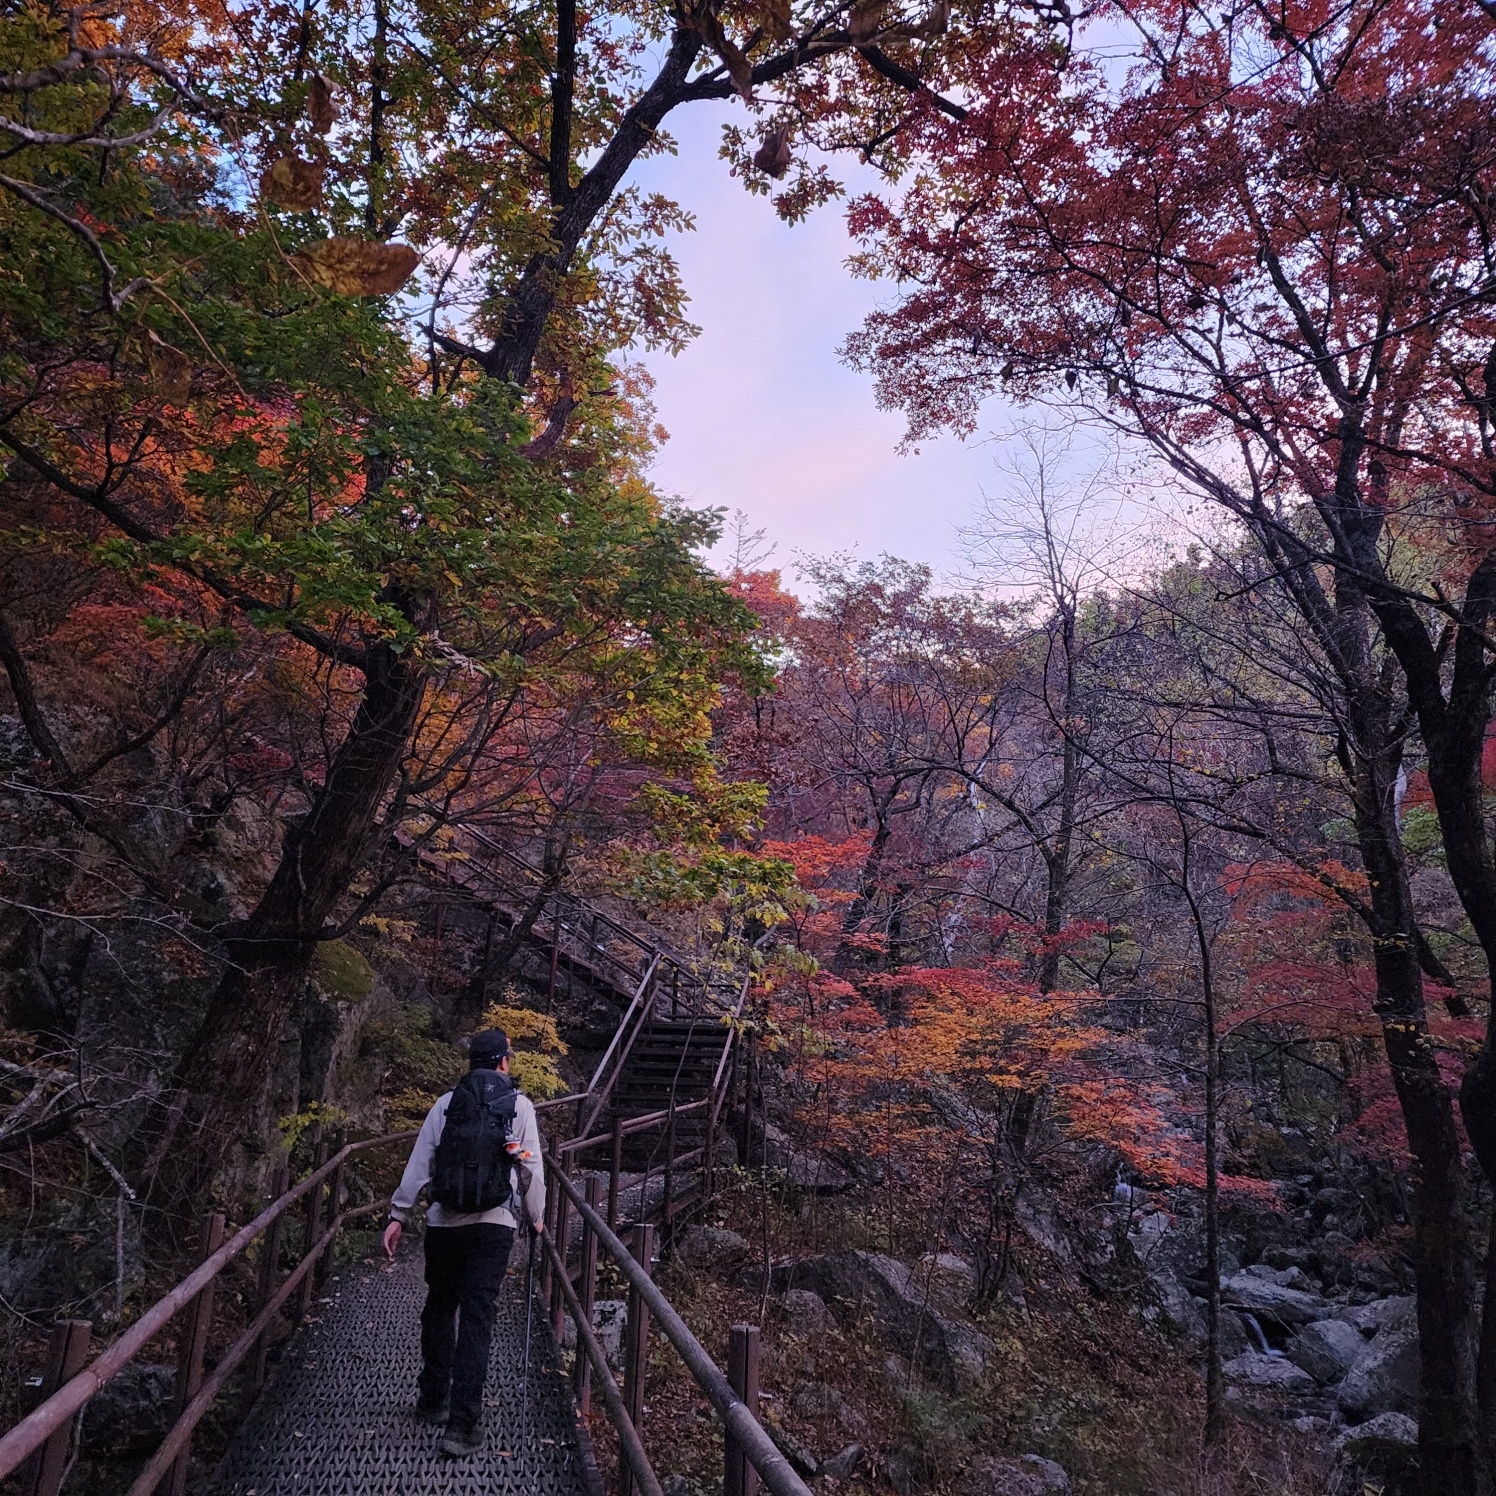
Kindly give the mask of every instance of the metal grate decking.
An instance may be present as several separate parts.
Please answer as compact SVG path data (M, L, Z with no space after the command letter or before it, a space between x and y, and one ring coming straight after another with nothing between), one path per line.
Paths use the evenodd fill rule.
M485 1400L486 1447L468 1459L451 1460L436 1452L441 1430L420 1425L412 1417L419 1369L419 1315L424 1296L419 1250L407 1247L393 1268L363 1267L350 1271L288 1346L276 1375L244 1423L208 1489L217 1496L522 1496L593 1496L594 1484L579 1447L569 1382L558 1371L555 1348L539 1301L534 1313L528 1404L525 1408L522 1367L525 1324L523 1246L517 1243L515 1261L501 1292Z

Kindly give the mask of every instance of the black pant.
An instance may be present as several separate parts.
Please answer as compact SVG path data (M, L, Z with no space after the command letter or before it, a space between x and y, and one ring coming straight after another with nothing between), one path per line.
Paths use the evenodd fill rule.
M473 1224L456 1227L429 1227L425 1235L425 1278L429 1290L421 1317L423 1366L419 1387L421 1402L434 1406L450 1399L450 1421L471 1428L480 1419L496 1306L514 1239L512 1228L491 1224Z

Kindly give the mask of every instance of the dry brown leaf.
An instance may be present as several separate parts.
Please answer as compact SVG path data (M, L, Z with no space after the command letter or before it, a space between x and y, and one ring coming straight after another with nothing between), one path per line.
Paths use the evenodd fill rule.
M763 14L773 39L779 43L788 40L794 33L789 0L765 0Z
M307 276L316 284L343 296L389 295L400 290L421 261L418 253L408 245L397 243L383 244L350 237L336 237L308 244L293 258Z
M788 126L782 126L768 133L752 158L754 166L774 178L783 178L793 161L790 145L790 132Z
M338 110L332 85L320 72L312 76L308 91L306 105L309 120L318 134L326 135L331 131L338 117Z
M848 31L853 44L860 45L870 43L880 35L883 29L883 19L886 8L886 0L855 0L850 13Z
M303 211L313 208L321 201L324 167L287 155L275 161L261 178L260 187L263 196L278 206L291 211Z
M737 92L748 102L752 97L752 66L748 58L727 36L719 18L709 6L702 6L693 14L692 25L721 57Z
M949 0L936 0L929 13L917 23L904 29L910 37L929 39L945 35L949 27Z
M164 341L152 329L145 329L145 351L152 392L165 403L180 406L186 404L191 395L192 365L186 354Z

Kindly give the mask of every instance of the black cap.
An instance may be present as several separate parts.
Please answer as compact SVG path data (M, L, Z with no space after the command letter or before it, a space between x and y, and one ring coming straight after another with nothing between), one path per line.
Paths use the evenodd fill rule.
M468 1041L468 1049L470 1065L495 1065L512 1052L508 1037L502 1030L492 1029L474 1034Z

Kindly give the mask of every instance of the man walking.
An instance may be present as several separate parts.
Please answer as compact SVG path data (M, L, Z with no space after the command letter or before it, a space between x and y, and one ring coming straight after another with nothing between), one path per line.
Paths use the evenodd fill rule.
M427 1114L395 1194L383 1240L386 1254L393 1259L404 1221L424 1187L430 1196L425 1243L425 1279L428 1291L421 1319L422 1368L415 1416L424 1423L446 1423L438 1448L452 1458L470 1455L483 1447L482 1402L497 1301L520 1218L539 1234L546 1200L535 1108L509 1078L511 1046L502 1030L474 1034L468 1045L470 1072L453 1090L440 1097Z

